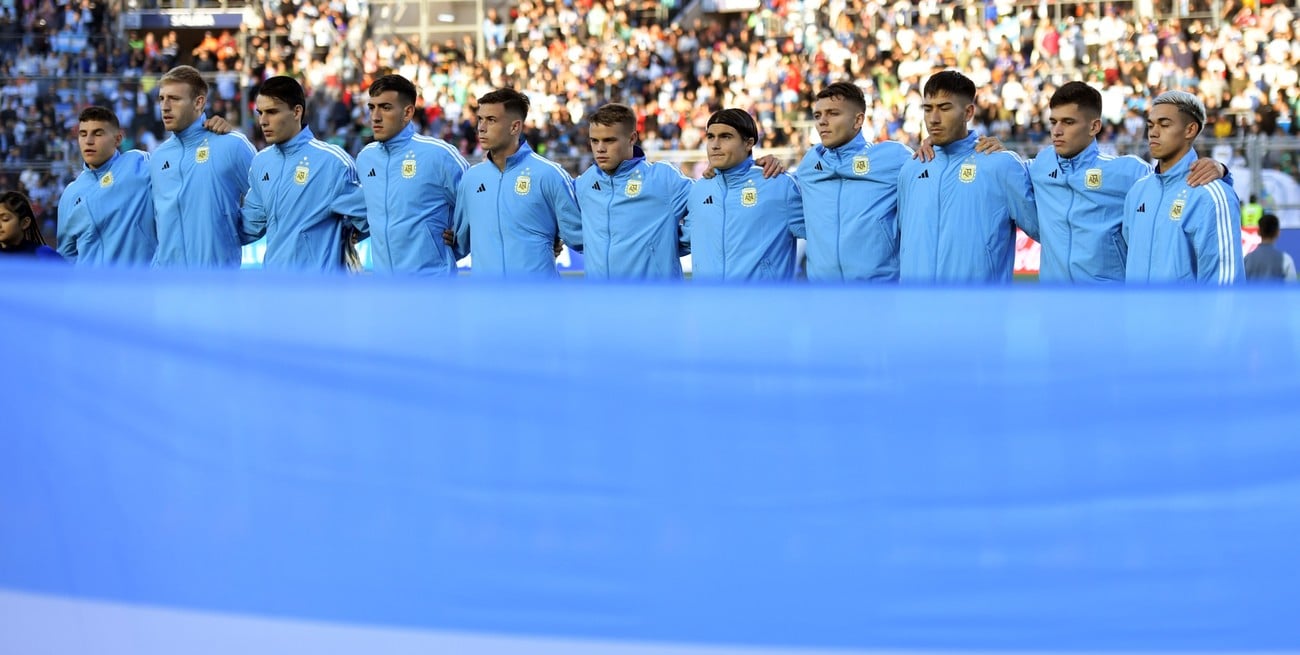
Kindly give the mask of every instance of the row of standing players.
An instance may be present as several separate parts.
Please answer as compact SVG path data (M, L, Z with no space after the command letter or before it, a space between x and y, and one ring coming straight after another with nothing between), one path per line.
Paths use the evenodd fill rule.
M637 144L635 112L623 105L605 105L590 116L590 144L596 163L576 179L531 149L521 136L529 100L512 89L498 89L478 99L478 137L487 159L471 168L453 147L414 130L416 88L400 75L382 76L371 85L368 103L375 139L353 159L341 149L316 139L304 124L304 89L289 76L265 81L255 103L268 147L259 152L240 134L215 134L201 123L208 87L193 68L178 66L159 80L162 120L172 135L154 154L116 151L121 138L113 113L90 108L81 114L79 139L87 165L60 201L59 252L87 266L132 263L195 268L238 267L241 246L266 236L266 269L343 270L351 239L369 237L376 272L456 275L456 260L471 254L474 276L555 276L558 240L583 253L588 278L680 279L680 256L690 252L696 279L785 280L796 276L795 238L806 238L808 279L821 281L1002 282L1012 279L1016 227L1042 243L1041 279L1048 282L1185 281L1226 284L1243 278L1237 198L1222 178L1227 168L1198 158L1192 144L1205 122L1205 107L1190 93L1168 92L1156 97L1147 120L1155 168L1134 156L1114 157L1098 152L1101 95L1086 83L1067 83L1050 99L1053 146L1028 163L968 131L977 88L958 71L936 72L924 86L923 109L930 138L920 154L896 142L867 143L860 134L866 103L861 90L849 83L833 83L816 95L813 118L822 139L790 175L754 164L757 125L747 111L719 110L707 121L706 146L711 172L694 182L672 165L647 161Z

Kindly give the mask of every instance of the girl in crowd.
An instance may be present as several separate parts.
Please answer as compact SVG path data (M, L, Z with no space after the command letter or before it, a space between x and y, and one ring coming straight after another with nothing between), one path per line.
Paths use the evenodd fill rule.
M61 258L55 250L46 245L38 227L32 207L27 197L20 193L11 191L0 194L0 256L11 255L35 257L39 259L50 259L57 260Z

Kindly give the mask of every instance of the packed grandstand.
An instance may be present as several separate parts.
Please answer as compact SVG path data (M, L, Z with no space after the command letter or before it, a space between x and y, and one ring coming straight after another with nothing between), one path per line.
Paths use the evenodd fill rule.
M237 13L237 25L174 18L162 28L138 17L158 8L155 3L34 0L5 0L0 17L0 187L24 191L38 207L46 233L54 233L59 192L81 168L75 140L76 116L89 103L113 108L127 136L124 146L151 150L165 138L153 91L158 77L173 65L190 63L210 77L210 112L224 115L261 145L248 105L261 80L280 73L297 76L309 92L309 119L315 133L355 154L369 140L364 91L376 76L395 71L415 81L423 97L420 130L448 141L474 160L473 99L497 86L523 89L533 101L527 136L534 148L577 172L588 165L584 117L604 102L624 102L638 109L644 146L699 173L702 126L711 112L722 107L745 107L759 120L761 147L792 162L817 138L808 120L813 94L832 81L852 79L868 93L867 138L916 144L924 137L919 94L922 79L935 70L956 67L981 87L974 127L1032 155L1045 141L1049 96L1066 80L1087 80L1103 91L1105 129L1098 139L1104 148L1144 155L1143 115L1151 98L1167 89L1197 92L1208 108L1207 135L1226 143L1296 134L1300 92L1300 43L1292 37L1300 25L1289 1L1022 2L985 0L903 2L766 0L761 3L700 3L531 0L481 8L482 22L457 33L416 34L390 29L396 4L350 0L229 4L181 3L183 11ZM1296 163L1290 147L1265 150L1263 166L1296 176Z

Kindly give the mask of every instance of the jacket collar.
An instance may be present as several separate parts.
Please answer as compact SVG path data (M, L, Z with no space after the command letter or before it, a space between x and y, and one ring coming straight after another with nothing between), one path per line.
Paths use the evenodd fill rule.
M748 172L754 165L754 161L751 153L751 155L735 166L724 170L718 169L718 178L726 185L734 182L744 177L744 174Z
M189 145L206 138L208 132L204 126L203 121L205 120L204 116L200 115L193 124L181 131L174 133L177 139L184 145Z
M1065 158L1057 157L1059 166L1062 171L1069 172L1089 165L1095 160L1099 152L1099 148L1095 138L1087 147L1073 157L1069 158Z
M302 148L309 142L314 139L314 135L309 127L304 126L299 133L289 140L274 146L281 155L290 155L295 153Z
M407 124L401 131L388 140L381 143L382 147L386 150L391 150L403 148L411 139L415 133L415 125L413 121Z
M862 150L866 145L866 140L859 130L859 133L846 143L834 148L829 148L819 144L818 148L822 154L831 153L841 156L848 154L855 154Z
M974 132L970 132L964 138L942 146L933 146L936 153L952 158L965 156L974 152L977 136Z
M115 151L113 155L105 162L97 168L92 168L83 162L83 170L90 173L97 178L102 177L102 175L112 170L113 165L116 163L121 155L121 151Z
M618 177L626 174L638 165L645 160L645 154L642 148L638 145L634 145L632 157L621 162L617 169L611 174L607 176L611 178ZM601 174L605 174L604 170L600 170Z
M1168 170L1159 171L1155 174L1161 179L1162 183L1168 184L1172 181L1179 181L1186 177L1186 175L1192 164L1199 158L1194 148L1190 148L1183 158Z

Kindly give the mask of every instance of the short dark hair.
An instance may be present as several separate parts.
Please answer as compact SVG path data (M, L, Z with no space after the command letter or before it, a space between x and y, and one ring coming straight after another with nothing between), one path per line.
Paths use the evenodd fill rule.
M291 108L302 106L303 110L301 121L302 125L306 125L306 105L305 92L301 84L294 78L287 76L275 76L264 81L258 91L257 95L264 96L284 102Z
M388 91L395 91L402 102L407 105L415 105L417 98L417 90L413 83L403 76L395 74L389 74L380 77L373 82L368 91L370 97L372 98Z
M816 94L815 100L819 100L828 98L837 99L842 99L855 107L859 112L866 112L866 102L864 93L857 85L847 82L836 82L829 85Z
M121 129L119 121L115 113L107 108L100 106L89 106L80 113L78 119L79 122L102 122L110 124L113 128L119 130Z
M527 96L512 88L499 88L482 96L477 101L479 106L486 104L499 104L503 105L506 113L514 116L519 120L525 120L530 106L530 102Z
M636 131L637 121L636 113L629 106L618 103L609 103L598 108L589 118L589 123L594 125L611 126L624 126L630 131Z
M707 122L706 127L716 124L723 124L734 128L742 138L757 141L758 133L757 126L752 116L744 110L736 108L726 108L718 111L711 115Z
M182 83L188 85L191 89L193 97L207 96L209 92L209 86L198 70L190 66L182 65L174 68L167 72L159 81L158 87L170 83Z
M946 93L952 96L964 99L967 104L973 103L976 93L976 86L972 80L959 72L954 70L945 70L931 76L924 86L923 97L933 97L941 93Z
M1266 213L1261 216L1258 225L1258 234L1263 239L1276 239L1280 233L1280 222L1278 217L1271 213Z
M1049 102L1049 108L1055 108L1063 105L1074 104L1090 115L1099 117L1102 112L1102 96L1095 88L1081 81L1071 81L1061 86L1052 96Z

